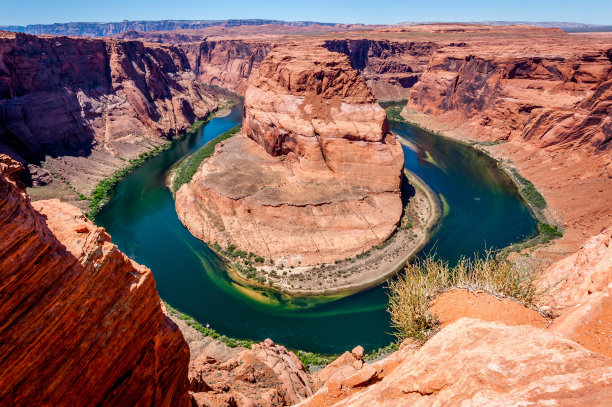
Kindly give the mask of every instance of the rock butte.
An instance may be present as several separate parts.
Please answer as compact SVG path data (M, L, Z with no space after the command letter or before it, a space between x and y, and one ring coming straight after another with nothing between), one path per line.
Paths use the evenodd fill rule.
M264 60L246 92L242 133L220 144L213 155L202 164L191 181L176 193L176 205L178 216L194 235L204 241L227 247L231 243L242 249L279 262L286 261L308 265L331 262L353 256L383 242L395 231L402 213L400 192L403 164L403 152L399 143L389 132L385 111L376 104L364 81L351 66L346 56L317 47L294 47L278 47Z

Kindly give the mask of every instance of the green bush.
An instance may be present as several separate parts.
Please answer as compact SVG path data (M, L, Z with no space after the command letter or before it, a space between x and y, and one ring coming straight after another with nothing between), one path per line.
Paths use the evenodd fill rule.
M546 202L544 198L535 187L533 183L527 179L522 176L516 169L512 169L512 173L521 184L522 184L519 190L524 199L536 208L542 210L547 206Z
M429 311L431 303L437 295L455 287L468 289L472 291L479 290L501 297L507 297L529 306L544 292L537 284L541 271L524 258L521 263L513 263L505 259L498 259L489 251L485 257L473 260L461 258L455 267L450 267L448 263L430 256L407 266L404 274L390 283L389 308L393 325L398 331L397 336L401 339L409 337L423 342L436 332L439 324L437 320Z
M174 194L183 184L187 183L192 179L203 160L211 156L214 152L217 144L231 137L239 132L242 125L237 125L237 126L217 137L209 142L193 154L185 159L177 169L174 176L173 183L171 189Z
M334 361L339 355L327 355L316 353L299 350L295 351L296 355L304 365L307 370L309 370L314 367L320 366L324 366Z
M562 237L564 233L560 232L555 224L554 226L546 223L538 222L538 230L541 237L542 243L547 243L551 240Z

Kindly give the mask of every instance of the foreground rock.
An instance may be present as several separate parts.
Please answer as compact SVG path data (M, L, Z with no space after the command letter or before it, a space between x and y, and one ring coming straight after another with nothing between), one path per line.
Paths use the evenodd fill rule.
M18 164L0 155L0 275L3 297L0 307L0 405L68 405L79 406L100 405L189 406L187 373L189 350L179 330L162 311L151 271L133 262L117 249L103 229L91 224L76 207L54 200L37 202L34 209L25 193L10 179L20 169Z
M513 405L534 404L567 405L605 405L612 402L612 360L602 355L588 351L578 344L559 335L529 326L508 326L503 324L464 318L448 326L431 339L418 352L405 355L399 365L381 380L373 380L374 384L361 391L355 391L355 387L364 386L364 382L356 386L351 384L361 382L358 375L343 380L338 391L350 395L333 406L406 406L455 405L466 403L473 405ZM332 405L323 403L321 397L333 386L329 384L299 406Z
M285 265L309 265L328 262L353 256L386 240L397 227L402 211L400 195L403 161L402 147L389 132L385 112L376 104L364 81L351 66L345 56L316 47L287 47L276 49L268 55L246 93L243 132L220 145L213 156L202 164L191 182L181 187L176 196L177 212L181 220L195 236L206 242L217 243L225 248L230 244Z
M584 302L590 295L605 291L612 282L612 228L607 228L599 234L592 237L585 242L577 252L555 263L546 270L544 284L551 286L550 294L545 298L547 305L552 306L557 315L562 311Z
M308 376L301 361L291 352L267 339L262 343L253 345L251 349L244 349L231 358L224 360L217 359L206 351L191 363L189 372L190 382L190 389L193 393L192 397L199 406L217 405L222 406L230 405L257 406L285 406L297 404L313 394L309 382Z
M437 318L442 328L464 317L477 319L485 321L498 321L510 326L523 325L529 325L542 328L547 327L550 323L536 311L508 298L497 298L487 293L481 292L473 292L463 289L455 289L439 294L431 305L430 312Z

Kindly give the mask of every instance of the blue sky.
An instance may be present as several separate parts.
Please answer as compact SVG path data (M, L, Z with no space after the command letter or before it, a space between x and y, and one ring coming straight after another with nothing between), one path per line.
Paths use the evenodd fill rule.
M474 21L497 20L532 21L566 21L612 25L612 0L558 0L554 1L520 0L505 1L491 0L458 1L446 0L423 0L419 1L405 0L347 0L255 1L220 0L216 1L188 0L39 0L0 0L0 25L22 25L43 23L82 21L118 21L125 20L264 18L294 21L303 20L350 23L391 24L403 21Z

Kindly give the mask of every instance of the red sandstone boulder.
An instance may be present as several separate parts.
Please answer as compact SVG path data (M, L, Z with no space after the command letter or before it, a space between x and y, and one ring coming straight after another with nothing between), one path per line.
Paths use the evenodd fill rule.
M283 406L296 404L313 394L308 377L301 361L291 352L268 339L262 343L253 345L251 349L246 349L237 354L235 358L230 359L221 363L204 353L190 365L190 388L194 393L193 397L198 406L217 405L232 405L228 398L235 400L235 404L241 406Z

